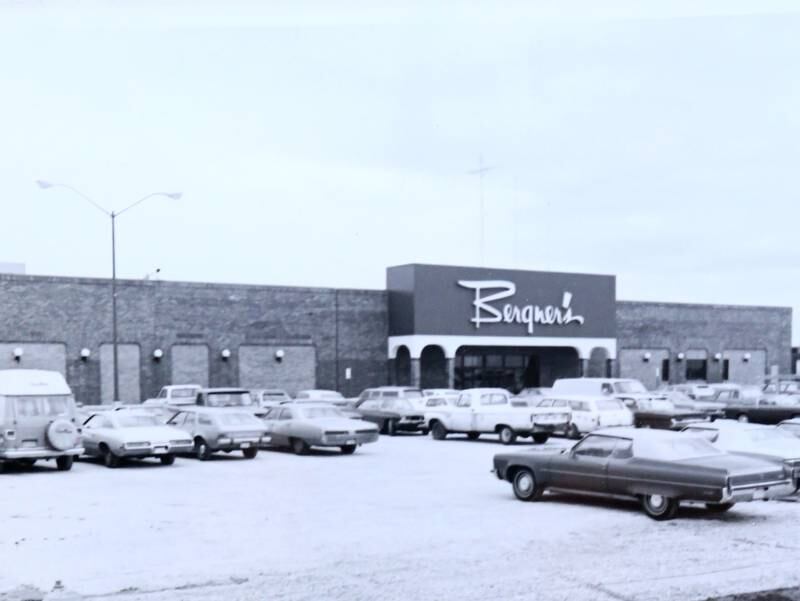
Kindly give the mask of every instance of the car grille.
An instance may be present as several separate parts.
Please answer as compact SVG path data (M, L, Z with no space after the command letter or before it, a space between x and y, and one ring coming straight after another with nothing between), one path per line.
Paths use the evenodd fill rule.
M411 415L403 417L401 421L410 422L420 422L424 421L424 417L421 415Z
M359 434L370 434L376 431L375 429L359 429L361 430L356 430L356 433Z

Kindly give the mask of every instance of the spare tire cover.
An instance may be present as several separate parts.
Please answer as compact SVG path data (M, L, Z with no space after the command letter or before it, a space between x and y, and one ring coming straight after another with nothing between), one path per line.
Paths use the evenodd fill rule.
M48 427L46 433L48 442L54 449L62 451L76 447L78 440L78 432L76 426L69 421L62 419L53 421Z

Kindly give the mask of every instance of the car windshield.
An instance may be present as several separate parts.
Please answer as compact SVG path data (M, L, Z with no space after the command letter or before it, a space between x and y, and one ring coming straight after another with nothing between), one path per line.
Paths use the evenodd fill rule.
M68 415L70 402L72 397L68 395L54 395L50 396L27 396L7 397L15 402L17 417L54 417Z
M641 383L637 381L625 381L614 383L614 391L617 393L646 393L647 391L645 387Z
M215 392L207 394L207 405L213 407L251 406L253 402L248 392L231 392L219 393Z
M127 427L148 427L161 425L159 421L155 416L140 414L125 414L119 411L114 420L118 427L126 428Z
M197 388L188 388L176 388L172 389L171 394L171 398L188 398L193 397L197 394L198 390Z
M218 423L222 425L245 425L260 426L261 424L260 420L253 415L245 413L226 413L217 416Z
M625 407L620 401L612 399L601 399L603 400L598 400L596 404L599 411L614 411L621 410Z
M343 417L343 415L336 407L307 407L300 410L300 414L307 419L326 418L334 418Z
M679 461L697 458L719 455L723 453L702 437L695 437L676 435L665 438L654 438L650 439L644 438L635 441L633 446L634 450L634 456L638 458L668 461Z

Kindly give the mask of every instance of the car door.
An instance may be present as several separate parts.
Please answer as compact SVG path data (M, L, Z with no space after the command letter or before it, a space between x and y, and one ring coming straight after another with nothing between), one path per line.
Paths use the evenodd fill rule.
M108 419L105 415L96 414L89 417L84 423L82 427L82 437L84 450L87 455L98 455L101 438L99 430L107 425L104 422Z
M450 418L450 422L447 426L449 430L459 432L468 432L473 431L473 420L474 410L472 400L472 396L468 393L462 393L459 397Z
M279 446L288 446L292 433L292 427L293 413L291 408L287 407L280 407L275 418L272 433L272 444Z
M603 493L608 492L607 479L607 472L611 455L617 446L617 438L599 435L588 435L570 451L554 459L551 465L549 477L553 487L579 491Z
M472 417L470 431L487 432L493 432L497 423L502 420L502 412L508 410L508 400L503 397L503 395L495 393L482 393L479 397L477 406L473 407Z

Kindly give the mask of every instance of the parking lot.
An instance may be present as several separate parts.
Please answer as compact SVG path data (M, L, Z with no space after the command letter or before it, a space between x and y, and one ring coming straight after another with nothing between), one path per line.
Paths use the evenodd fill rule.
M490 474L492 454L507 450L490 437L474 442L456 436L441 442L417 434L382 438L347 457L325 451L306 456L264 450L251 462L236 454L203 462L183 458L170 467L143 461L116 470L82 460L67 474L45 464L30 471L15 470L3 475L0 592L25 584L48 590L58 578L68 587L92 598L137 601L192 599L503 599L688 599L800 584L800 543L796 538L800 504L787 502L741 504L725 515L711 515L699 508L683 508L677 520L661 523L647 518L634 503L549 495L540 504L515 501L509 485ZM541 449L527 442L514 445L516 450ZM551 440L544 448L567 445L566 440Z

